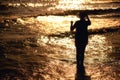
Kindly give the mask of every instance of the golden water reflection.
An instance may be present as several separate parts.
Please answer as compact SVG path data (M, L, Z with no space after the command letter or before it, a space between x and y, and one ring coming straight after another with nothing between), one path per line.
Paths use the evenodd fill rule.
M74 22L80 18L77 17L72 15L66 16L55 16L49 15L51 16L39 16L36 18L38 22L44 24L44 26L47 32L45 32L49 34L62 32L69 31L70 21L74 21ZM120 25L119 21L120 19L118 18L91 18L94 16L90 16L90 17L92 24L93 25L89 26L89 29L98 29L110 27L115 27ZM47 30L48 28L48 32Z
M93 35L89 36L89 43L86 49L86 53L85 56L86 54L85 62L90 64L91 63L98 62L102 62L111 61L111 57L110 59L107 55L112 52L112 46L110 45L108 45L106 37L102 35ZM44 45L45 46L49 44L50 45L56 46L57 48L57 46L62 47L61 50L59 49L54 51L58 54L53 54L49 56L59 59L64 59L64 60L68 59L68 62L70 59L73 63L75 60L75 50L74 39L71 39L67 37L63 38L55 37L49 37L49 38L46 36L41 36L38 40L38 42L40 45ZM65 48L64 51L62 48Z
M103 0L105 1L101 0L103 1L99 0L32 0L24 1L20 0L18 1L12 0L14 1L9 1L9 6L15 6L19 7L22 6L28 7L32 7L36 8L34 7L44 8L44 9L49 11L52 10L87 10L85 9L90 10L101 9L105 10L103 9L116 9L120 7L118 6L119 4L118 5L111 2L119 2L119 0L113 0L115 1L111 0ZM110 3L112 4L109 4Z
M111 61L111 60L108 56L109 53L112 53L113 48L111 44L110 46L107 40L106 36L102 35L92 35L90 36L89 37L89 43L86 50L86 61L90 63L92 62L92 63L96 62L95 63L99 62L97 63L102 62Z
M39 34L37 40L37 41L40 45L45 46L49 45L54 46L50 49L55 52L53 53L55 54L49 54L49 57L54 58L70 61L74 62L75 60L75 51L74 38L72 38L72 35L67 36L65 32L68 32L69 34L70 22L72 19L74 22L79 19L75 16L70 15L68 16L55 16L49 15L51 16L39 16L36 18L33 17L29 18L22 19L20 18L17 20L18 22L23 24L24 25L28 25L29 28L33 29L31 30L36 30L43 34L44 35ZM95 34L97 35L90 35L89 38L89 43L86 50L86 58L85 62L88 63L101 62L112 61L111 57L108 57L108 55L110 52L111 54L113 49L112 44L109 44L110 41L107 40L107 36L105 35L101 35ZM120 25L119 21L120 19L118 18L94 18L91 16L90 15L91 22L92 20L92 25L88 27L90 28L88 29L94 29L92 30L98 29L98 30L102 28L115 27ZM31 24L29 25L27 24ZM52 36L49 36L50 35ZM57 36L54 36L55 35ZM63 37L60 37L61 36Z
M31 63L32 60L31 66L29 66L33 68L27 68L31 71L33 69L34 69L34 73L32 73L33 77L33 78L38 76L37 80L38 80L40 74L41 76L45 78L42 80L57 80L55 79L64 80L74 80L75 70L75 65L76 60L75 57L76 53L75 50L74 39L72 35L69 35L69 36L65 33L68 32L69 34L70 22L72 20L74 20L74 23L78 18L74 16L69 15L71 16L40 16L36 18L35 17L25 18L18 18L16 23L17 23L16 29L17 28L18 28L24 31L25 30L26 32L26 27L31 28L28 30L36 31L36 35L37 33L38 35L35 40L40 46L36 47L26 47L25 49L31 50L28 52L27 56L20 57L22 61L24 58L25 62L29 62L29 58ZM119 67L118 69L119 63L119 47L120 41L116 39L120 38L119 33L115 32L116 33L112 32L110 33L102 34L98 34L90 35L89 38L89 43L86 49L85 58L85 67L88 74L91 75L91 79L94 80L110 80L108 79L115 80L119 75ZM113 26L113 27L120 24L119 21L119 19L111 18L94 18L90 16L91 21L92 19L92 24L89 28L89 29L93 29L97 28L99 29L108 26ZM25 29L22 29L17 25L22 24L23 27L25 27ZM118 53L118 59L114 59L113 57L117 58L116 57L116 52ZM41 65L36 65L36 58L39 63L37 63ZM117 51L113 53L114 49L115 46ZM25 41L27 43L31 43L29 40ZM30 40L34 40L33 38L30 38ZM47 65L45 66L41 66L45 64ZM30 54L31 56L30 58L29 56ZM45 55L44 57L41 55ZM17 33L20 35L22 34ZM20 66L23 68L25 67ZM27 32L26 36L28 34ZM116 25L114 24L117 23ZM32 50L29 49L34 49ZM111 55L113 56L108 56ZM46 59L47 57L47 61Z

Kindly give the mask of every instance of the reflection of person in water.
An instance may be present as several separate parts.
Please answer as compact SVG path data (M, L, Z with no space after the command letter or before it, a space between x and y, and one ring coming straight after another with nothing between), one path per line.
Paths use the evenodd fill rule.
M73 21L71 21L70 31L71 30L72 32L75 28L76 29L75 38L76 53L77 67L77 73L76 77L78 77L78 74L80 78L83 78L85 74L84 63L84 54L86 46L88 43L88 32L87 28L89 24L90 26L91 22L89 19L88 15L84 12L80 12L79 16L80 20L76 21L74 25L73 26ZM76 79L79 80L81 79Z

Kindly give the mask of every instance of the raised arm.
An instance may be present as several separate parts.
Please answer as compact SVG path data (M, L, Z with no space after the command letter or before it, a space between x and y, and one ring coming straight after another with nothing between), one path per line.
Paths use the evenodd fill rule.
M89 15L86 16L88 25L91 25L91 22L88 16Z
M70 29L71 33L75 28L73 24L73 21L71 21Z

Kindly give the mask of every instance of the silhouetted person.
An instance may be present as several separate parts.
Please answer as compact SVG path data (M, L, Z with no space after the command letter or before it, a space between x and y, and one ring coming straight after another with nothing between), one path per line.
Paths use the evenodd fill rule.
M84 60L84 54L86 46L88 43L88 30L87 29L89 24L90 26L91 22L89 19L88 15L84 12L80 12L79 15L80 20L76 21L74 25L73 26L73 21L71 21L70 31L71 30L72 32L75 28L76 29L75 38L76 53L77 66L76 69L77 67L76 74L76 80L84 80L85 75Z

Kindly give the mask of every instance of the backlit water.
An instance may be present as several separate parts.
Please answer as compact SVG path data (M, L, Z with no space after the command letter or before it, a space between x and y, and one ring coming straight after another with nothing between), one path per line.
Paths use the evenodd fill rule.
M75 59L76 53L74 42L74 39L73 34L72 34L69 32L70 28L70 21L73 20L74 22L79 19L77 17L72 15L66 16L55 16L49 15L51 16L39 16L36 18L29 18L25 20L19 19L17 20L19 21L23 24L34 24L31 26L29 26L31 29L36 30L36 29L41 32L41 30L43 35L39 34L37 38L37 43L42 46L47 48L46 46L50 45L51 47L47 49L54 52L50 52L46 55L51 59L52 64L55 64L59 66L60 66L61 63L58 62L65 62L65 64L64 66L68 64L66 63L74 64L76 61L76 57ZM94 66L96 70L95 70L97 74L92 74L91 69L93 66L91 67L89 66L93 65L97 65L100 66L102 64L105 66L112 65L112 69L114 65L118 65L119 67L120 61L120 56L119 58L120 48L120 34L119 36L120 30L116 31L118 32L108 32L101 34L99 32L100 29L105 28L116 28L116 26L120 27L120 22L119 24L120 18L112 17L114 18L108 18L100 17L102 18L96 17L96 18L91 15L89 16L92 22L92 25L88 27L90 28L87 30L97 30L99 31L95 33L97 34L93 34L89 35L89 42L86 49L85 56L85 65L88 66L87 72L89 75L94 75L92 77L93 80L100 80L95 77L100 76L100 74L103 74L102 71L102 69L99 73L98 71L103 68L98 69ZM70 74L72 72L69 72L68 76L72 76L76 73ZM116 78L111 78L111 80L113 80ZM115 75L119 73L115 72ZM73 76L71 79L69 80L73 80ZM108 73L105 73L103 70L104 74L107 74ZM64 72L67 74L67 71ZM104 80L102 77L101 80ZM106 80L110 80L108 79L106 78ZM106 67L105 70L107 70ZM72 71L76 72L74 70ZM93 73L95 73L94 70ZM71 67L66 67L69 68ZM72 68L74 69L74 67ZM110 72L109 74L111 74ZM70 79L68 78L68 80ZM61 78L60 80L62 80ZM34 23L31 23L32 22ZM90 70L89 68L90 67Z
M57 55L51 55L51 57L57 57L55 58L66 59L64 60L69 59L75 61L75 51L74 38L72 38L72 35L67 35L67 31L69 34L70 21L73 20L74 20L74 21L78 19L77 17L73 16L40 16L36 18L38 21L38 23L40 23L44 24L44 33L47 35L43 35L38 38L38 43L42 43L44 45L51 44L49 45L54 45L68 49L69 50L60 50L59 54L57 51ZM86 50L86 56L88 56L88 60L87 58L86 62L93 61L94 63L94 60L101 61L105 61L109 60L108 61L112 59L112 58L107 56L108 54L113 52L114 47L111 41L108 37L110 35L103 35L97 34L95 35L90 35L89 38L89 43ZM113 27L118 26L120 25L119 22L120 19L118 18L119 19L111 18L105 18L101 19L97 18L91 18L92 24L93 25L89 26L89 29L98 29L98 30L102 28L109 27ZM95 56L93 58L89 57L91 56ZM111 34L110 36L112 37ZM120 44L115 44L118 45Z
M44 11L60 10L62 11L73 10L90 10L88 11L102 10L101 14L90 14L89 16L92 23L89 27L88 30L94 32L95 29L95 35L90 32L89 38L89 42L86 49L85 56L85 64L87 71L87 72L90 76L91 74L92 80L117 80L119 79L113 76L115 76L119 77L119 70L116 66L116 64L119 68L120 63L120 59L119 55L120 51L120 30L115 28L120 27L120 16L119 11L115 12L106 12L110 10L115 10L119 8L120 8L119 4L120 4L119 0L114 0L116 1L110 0L61 0L38 0L39 3L28 3L27 1L27 6L38 7ZM64 12L61 16L49 15L33 17L23 18L17 18L17 23L20 24L24 25L34 31L34 30L38 32L37 41L38 44L48 50L48 52L46 51L44 52L50 60L48 66L43 72L46 71L48 72L53 70L53 74L54 76L58 75L62 75L61 76L56 78L56 77L51 79L52 80L73 80L73 78L75 74L75 66L76 58L75 60L76 52L74 42L74 34L70 33L70 21L74 21L74 22L79 19L74 15L69 15L71 14L65 15L64 16ZM107 32L104 28L111 29L111 28L117 30L113 32L111 31ZM47 75L46 77L45 75L45 80L50 80L51 77L52 76ZM64 71L66 76L68 77L62 77L63 73L59 71ZM42 54L38 50L35 50L35 53ZM58 73L54 73L54 70L59 70ZM100 33L100 29L101 30L106 33ZM20 6L20 3L16 5ZM57 69L56 68L57 65Z

